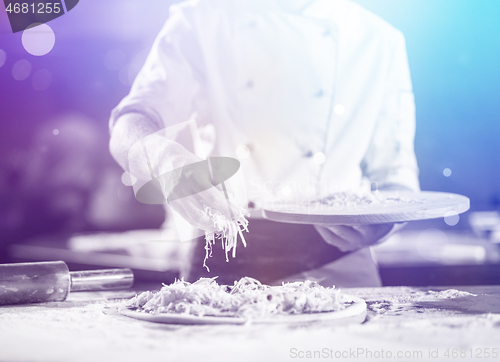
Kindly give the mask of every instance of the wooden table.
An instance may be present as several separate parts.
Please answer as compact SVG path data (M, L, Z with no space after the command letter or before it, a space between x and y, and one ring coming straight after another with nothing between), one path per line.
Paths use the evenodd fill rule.
M492 358L492 353L500 354L500 286L473 287L433 288L396 287L344 289L345 293L358 296L366 300L368 307L367 319L363 324L336 326L321 323L298 326L277 325L221 326L178 326L149 323L117 315L103 313L105 306L116 304L117 299L130 297L134 292L73 293L67 301L24 306L0 306L0 361L222 361L282 361L319 359L332 360L401 360L408 361L469 360L498 361L500 357ZM448 289L456 289L456 291L441 292Z

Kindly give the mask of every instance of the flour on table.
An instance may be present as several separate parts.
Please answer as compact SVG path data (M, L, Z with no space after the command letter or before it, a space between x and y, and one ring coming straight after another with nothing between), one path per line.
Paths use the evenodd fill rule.
M453 289L448 289L450 290L438 291L440 292L432 291L428 291L427 294L419 299L417 300L428 300L430 301L438 299L451 299L471 296L476 297L477 295L469 293L464 291L460 291Z

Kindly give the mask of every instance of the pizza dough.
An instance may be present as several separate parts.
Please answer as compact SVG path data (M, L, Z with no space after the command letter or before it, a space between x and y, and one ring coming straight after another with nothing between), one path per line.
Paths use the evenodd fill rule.
M156 315L162 314L204 317L227 317L249 319L259 319L275 316L309 314L339 311L346 307L340 301L339 290L333 288L326 288L312 281L285 283L280 286L267 286L252 278L246 277L236 282L233 286L219 285L214 278L202 278L193 284L179 280L170 285L166 285L158 292L144 292L128 301L124 307L130 310Z

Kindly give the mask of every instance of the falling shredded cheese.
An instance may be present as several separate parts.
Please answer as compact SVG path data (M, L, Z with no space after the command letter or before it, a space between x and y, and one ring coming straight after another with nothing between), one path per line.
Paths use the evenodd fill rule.
M229 261L228 254L232 249L232 257L236 257L236 248L238 236L239 234L244 246L246 247L246 242L242 233L242 231L248 232L248 221L245 216L249 216L246 210L238 206L231 205L232 209L233 220L230 220L220 212L207 206L204 210L214 223L215 232L205 232L205 250L206 252L203 265L209 272L210 270L206 263L208 258L212 256L212 246L216 244L216 239L221 239L222 247L225 252L227 262Z

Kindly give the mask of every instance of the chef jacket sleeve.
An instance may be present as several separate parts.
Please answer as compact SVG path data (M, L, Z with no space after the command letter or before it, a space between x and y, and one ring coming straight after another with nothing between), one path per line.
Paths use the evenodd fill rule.
M196 96L199 92L203 74L204 74L201 54L195 34L195 28L191 9L187 5L181 6L171 6L170 16L155 41L143 67L136 78L129 93L112 112L109 125L111 130L118 118L124 114L132 112L141 113L157 124L160 128L188 120L194 109L193 103Z
M415 119L415 106L404 37L401 33L397 32L393 45L389 48L392 54L389 66L385 92L382 105L378 117L371 142L363 161L362 166L365 175L378 189L397 188L402 188L414 191L419 191L418 168L414 151Z

